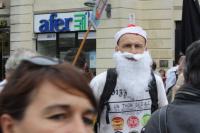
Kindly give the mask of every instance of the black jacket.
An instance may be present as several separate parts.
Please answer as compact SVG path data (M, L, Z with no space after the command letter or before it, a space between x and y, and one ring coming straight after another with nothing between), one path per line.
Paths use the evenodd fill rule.
M193 88L191 85L184 85L177 93L175 98L174 102L173 102L167 106L166 117L166 127L168 132L166 133L200 133L200 89ZM144 133L161 133L160 130L159 123L159 119L160 115L159 114L159 110L157 110L152 116L148 123L145 127L145 129ZM162 122L161 121L160 126L164 126L164 122Z

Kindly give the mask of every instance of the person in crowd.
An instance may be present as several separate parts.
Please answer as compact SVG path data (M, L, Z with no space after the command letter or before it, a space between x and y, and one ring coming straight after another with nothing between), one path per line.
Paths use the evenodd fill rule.
M165 86L166 76L166 71L164 69L160 69L159 72L160 75Z
M78 49L76 48L72 48L68 50L67 50L66 54L64 58L64 60L70 63L72 63L74 59L76 54L77 54ZM79 57L75 65L77 65L75 66L81 69L83 69L85 65L86 61L86 58L84 53L82 52L81 52Z
M179 61L178 65L179 64L176 69L178 70L173 69L176 71L170 71L169 69L168 74L168 79L174 82L174 83L170 85L172 86L168 88L166 94L167 92L167 96L168 102L172 102L174 98L176 92L178 88L180 88L181 85L183 85L184 79L183 75L183 71L185 63L185 57L186 56L182 55L179 60ZM173 79L175 80L172 80Z
M160 76L161 75L157 72L156 68L157 70L157 65L155 61L153 59L151 67L154 74L156 74Z
M187 48L186 52L186 56L184 72L184 77L185 81L183 86L177 91L174 101L170 104L169 105L162 108L154 113L145 128L144 133L199 133L200 129L200 123L198 122L200 118L199 111L200 113L200 107L199 109L200 101L200 66L199 61L200 63L200 40L194 42Z
M3 90L0 95L0 118L1 132L4 133L93 133L93 123L95 115L96 115L97 105L92 91L82 74L74 67L67 63L62 63L58 60L49 57L37 56L29 59L23 60L16 70L11 76L8 82Z
M160 107L168 104L162 80L158 75L153 74L151 66L152 64L152 59L147 49L147 36L145 31L141 27L133 25L129 25L128 27L123 28L117 32L114 38L116 43L115 48L115 52L113 56L116 62L116 68L106 71L98 75L92 80L90 84L93 89L96 98L99 102L98 114L96 123L95 128L97 133L107 133L122 132L126 133L133 132L140 132L141 128L145 125L153 111Z
M5 64L5 78L0 84L0 90L1 92L7 82L8 79L9 81L9 78L12 74L23 59L26 59L34 56L38 56L39 54L35 51L28 49L22 48L18 48L20 49L16 49L11 55L8 59Z
M166 75L166 90L167 94L172 92L169 91L173 91L171 90L174 85L175 85L178 78L178 69L179 65L182 61L184 59L184 55L181 55L180 57L177 65L167 70Z
M185 56L183 56L183 60L181 61L179 66L178 69L178 77L177 81L175 85L172 89L172 96L171 101L173 101L175 97L175 95L178 90L184 83L184 77L183 72L184 74L185 60Z
M82 52L81 52L77 61L75 65L77 67L84 72L83 73L83 74L86 78L89 83L93 77L93 74L90 70L88 64L86 60L86 55ZM70 63L72 63L77 53L78 49L76 48L71 48L73 49L69 49L66 54L64 58L64 60Z
M155 72L156 71L157 65L155 61L153 59L152 64L151 66L153 71Z

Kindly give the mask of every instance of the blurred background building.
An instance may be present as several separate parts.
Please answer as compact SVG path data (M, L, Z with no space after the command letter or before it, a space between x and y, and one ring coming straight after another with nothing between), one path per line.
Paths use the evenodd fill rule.
M78 48L88 27L88 16L91 14L92 8L83 4L89 1L87 0L0 0L0 69L0 76L2 79L4 72L4 64L10 53L16 49L22 47L36 50L42 54L63 59L68 50L75 48ZM166 68L171 67L180 53L179 49L180 43L180 32L182 8L182 0L108 0L109 6L105 7L107 11L103 12L99 27L96 30L92 29L88 36L86 43L83 50L86 56L89 67L94 73L99 73L115 65L112 59L115 43L113 37L116 31L125 26L129 23L129 16L133 15L136 24L142 26L147 31L149 40L148 41L148 47L152 56L156 62L158 67Z

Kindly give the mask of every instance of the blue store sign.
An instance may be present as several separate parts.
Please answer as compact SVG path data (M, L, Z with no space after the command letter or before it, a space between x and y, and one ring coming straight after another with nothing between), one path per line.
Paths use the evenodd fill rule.
M34 18L34 32L37 33L45 33L52 32L50 33L57 32L76 31L83 31L87 30L88 26L88 24L89 12L87 11L83 12L79 12L65 13L55 13L49 14L35 15Z

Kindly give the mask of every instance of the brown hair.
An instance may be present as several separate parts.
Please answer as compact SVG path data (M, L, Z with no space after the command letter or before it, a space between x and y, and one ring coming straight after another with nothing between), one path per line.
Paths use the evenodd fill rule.
M91 89L84 78L82 74L75 68L69 64L65 63L54 65L45 66L34 64L28 61L23 61L16 70L13 74L3 90L0 95L0 116L5 113L10 115L12 117L17 120L22 120L27 107L30 103L33 98L34 98L32 95L35 90L35 88L39 87L44 81L48 81L53 84L57 86L68 93L75 95L81 94L88 99L94 108L95 109L97 109L96 101Z
M183 72L184 71L185 61L185 56L181 56L179 62L178 72L179 74Z

